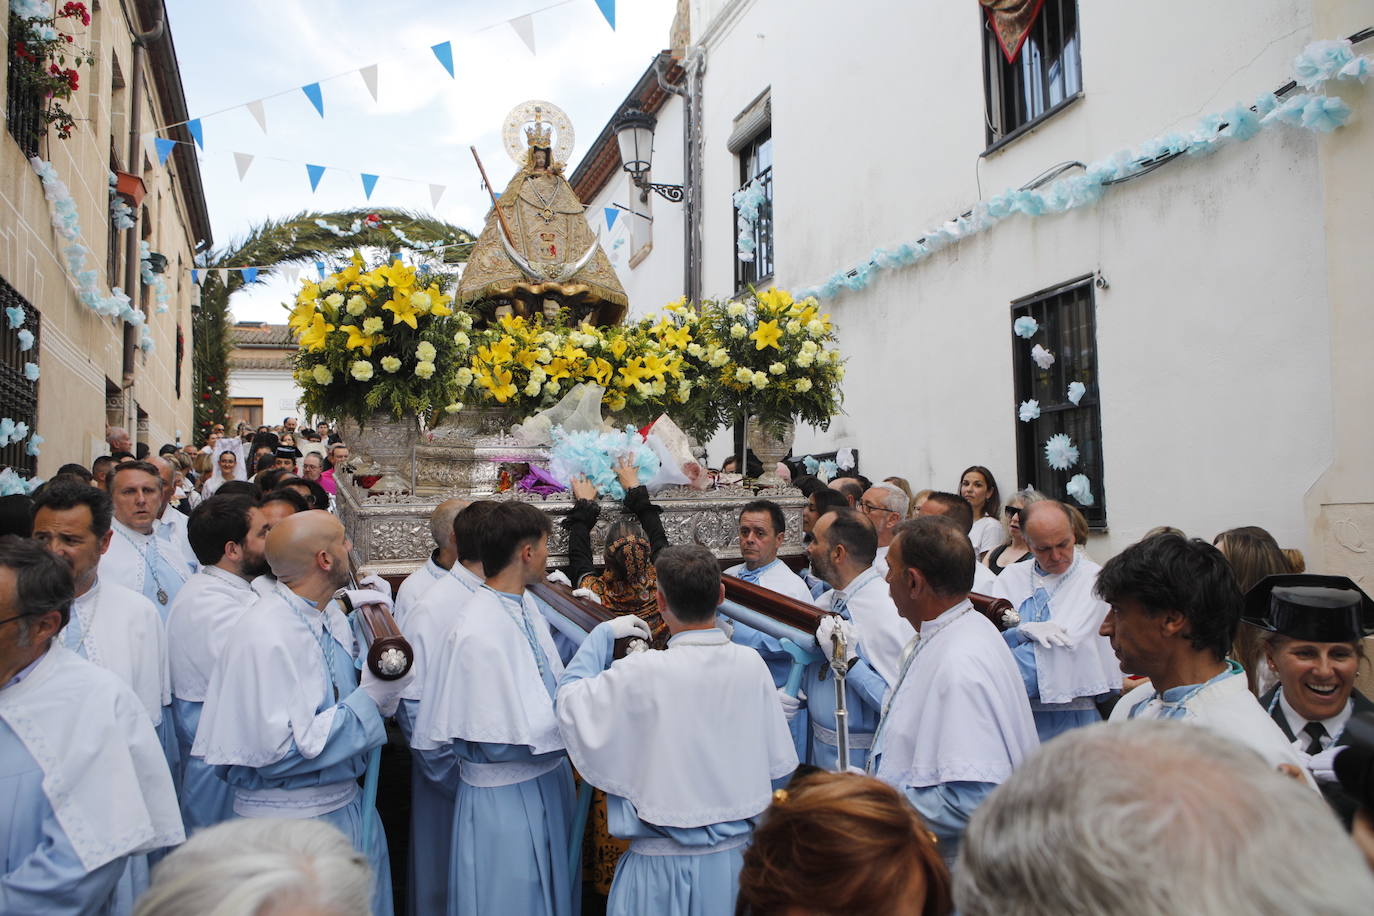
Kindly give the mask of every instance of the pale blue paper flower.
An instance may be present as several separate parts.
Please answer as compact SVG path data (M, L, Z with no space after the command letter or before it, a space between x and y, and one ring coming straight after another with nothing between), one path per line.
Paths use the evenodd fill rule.
M0 448L10 444L14 437L15 423L11 418L0 419Z
M1073 381L1068 385L1067 396L1069 401L1076 406L1080 401L1086 391L1086 387L1081 381Z
M1021 316L1014 321L1013 329L1015 334L1020 337L1025 339L1029 339L1038 331L1039 327L1038 323L1032 316Z
M1362 84L1366 82L1370 75L1371 69L1370 57L1362 56L1355 58L1341 68L1337 76L1342 79L1356 79Z
M1311 95L1303 93L1291 97L1276 106L1261 118L1261 125L1267 126L1277 122L1283 123L1293 126L1300 126L1304 107L1312 99Z
M803 465L807 474L812 475L816 475L819 468L819 463L817 459L810 455L803 457Z
M1069 480L1066 486L1066 493L1080 505L1085 506L1093 506L1094 500L1089 479L1084 474L1077 474Z
M1323 40L1310 43L1294 60L1294 78L1297 83L1307 89L1312 89L1335 76L1342 68L1353 60L1354 56L1351 43L1347 40Z
M554 444L550 456L549 471L559 482L568 486L573 476L584 474L600 491L618 499L624 498L624 491L612 468L622 455L629 454L633 456L641 480L650 480L659 470L659 460L651 448L645 444L635 428L630 425L620 432L605 432L587 431L568 433L559 425L550 430Z
M1076 464L1079 458L1079 450L1072 442L1068 435L1061 433L1051 436L1046 442L1044 448L1046 460L1050 467L1056 470L1066 470Z
M19 495L25 495L30 491L27 482L10 468L7 467L0 471L0 496Z
M816 477L825 482L828 482L836 477L838 473L838 468L835 461L825 460L820 463Z
M30 438L26 446L26 453L31 456L38 456L40 453L40 447L45 438L35 432Z
M1250 139L1260 130L1260 116L1243 104L1238 104L1225 111L1222 116L1227 126L1221 130L1222 135L1240 141Z
M26 320L26 316L23 308L19 306L5 307L5 312L9 325L11 329L19 328L23 326Z
M17 335L19 343L19 348L21 352L25 352L29 350L33 347L35 339L33 333L25 328L18 331Z
M1021 422L1030 422L1040 417L1041 413L1040 405L1036 399L1031 399L1021 403L1018 412L1018 416Z
M39 379L40 374L40 370L38 365L32 362L26 362L23 367L23 374L28 381L35 382Z
M1303 107L1300 122L1302 127L1319 132L1329 133L1344 125L1351 115L1350 105L1338 97L1317 96L1310 99Z
M15 424L14 429L11 435L11 442L17 443L27 437L29 432L29 428L27 424L23 422L19 422Z
M1031 354L1033 361L1043 370L1047 370L1053 365L1056 360L1055 355L1037 343L1033 348Z

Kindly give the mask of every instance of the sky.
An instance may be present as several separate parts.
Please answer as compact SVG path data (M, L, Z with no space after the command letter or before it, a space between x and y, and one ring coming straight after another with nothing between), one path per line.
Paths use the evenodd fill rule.
M527 99L544 99L562 108L572 121L577 139L569 164L571 171L660 49L667 48L674 0L616 0L616 28L612 30L594 0L380 0L235 0L231 3L165 0L190 116L201 118L205 148L198 156L217 251L241 239L259 222L307 211L366 207L406 209L433 215L477 233L491 204L467 147L475 144L495 188L503 188L515 170L500 138L506 112ZM279 277L236 294L230 304L235 321L285 322L281 303L295 297L293 288ZM508 21L532 13L536 52L532 54ZM450 79L430 47L451 40L456 76ZM299 86L320 81L325 115L321 119ZM358 69L378 64L378 100L374 102ZM243 104L265 96L266 134ZM312 194L305 163L331 166ZM358 173L381 175L369 201ZM241 181L238 176L235 152L255 157ZM431 204L430 184L447 186L436 208Z

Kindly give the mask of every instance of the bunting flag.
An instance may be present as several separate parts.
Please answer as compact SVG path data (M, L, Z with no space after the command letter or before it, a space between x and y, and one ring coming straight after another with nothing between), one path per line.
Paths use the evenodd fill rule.
M615 17L615 0L596 0L597 5L613 31L616 28Z
M267 134L267 126L265 110L262 99L248 102L245 106L253 117L262 131Z
M204 151L203 128L201 119L197 118L186 122L186 127L199 147Z
M509 24L525 44L532 55L537 53L535 39L533 18L529 13L509 20Z
M234 152L235 162L239 179L241 182L254 159L254 155L240 152Z
M437 208L439 202L446 190L446 186L438 184L430 184L429 189L433 208Z
M156 144L156 132L147 132L142 135L145 156L150 160L159 157L160 153Z
M604 215L608 232L613 228L613 227L619 214L619 209L612 207L606 207L604 210Z
M371 95L374 102L378 101L378 65L374 64L361 68L358 71Z
M160 165L165 164L166 160L175 147L176 141L164 138L156 138L155 141L157 157Z
M378 180L379 175L362 173L361 178L365 196L369 200Z
M323 261L314 261L320 280L324 279L326 275L325 264Z
M321 86L318 82L305 85L300 88L310 101L321 117L324 117L324 109Z
M221 268L217 270L222 285L227 287L229 271L229 268Z
M241 275L245 284L250 284L256 282L259 271L258 267L245 267L240 269Z
M321 165L307 164L306 168L309 176L312 192L316 190L325 171L326 167Z
M193 285L200 285L200 272L196 269L192 269L191 272Z
M302 270L299 266L287 265L279 268L280 273L290 286L294 286L298 281Z
M433 45L431 49L440 63L446 70L451 78L455 78L455 72L451 41L446 41L441 43Z

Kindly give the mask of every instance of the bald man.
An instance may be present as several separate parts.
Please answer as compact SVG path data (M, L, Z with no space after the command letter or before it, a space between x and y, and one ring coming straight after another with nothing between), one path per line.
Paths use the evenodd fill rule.
M469 499L451 498L439 504L431 516L430 525L431 535L436 546L424 564L408 576L397 590L395 601L395 616L398 626L404 628L406 616L426 592L453 568L457 555L454 539L454 519L469 503Z
M385 835L375 810L364 811L357 780L366 770L368 752L386 742L383 718L392 714L409 677L390 682L378 681L364 665L360 685L355 660L359 653L349 623L332 598L349 580L348 553L352 546L341 523L327 511L313 510L289 516L273 527L266 540L266 558L277 580L272 591L255 602L233 626L211 677L191 755L202 759L234 789L234 814L243 817L316 818L338 827L369 860L376 878L371 912L391 916L391 883ZM390 603L385 594L364 590L349 593L355 603ZM371 821L369 848L362 848L363 820Z

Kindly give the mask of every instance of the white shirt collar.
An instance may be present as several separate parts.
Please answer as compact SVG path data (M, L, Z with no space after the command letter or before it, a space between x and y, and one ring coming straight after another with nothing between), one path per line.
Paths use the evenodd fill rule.
M684 646L705 646L724 645L730 641L724 632L718 628L714 627L708 629L683 631L670 637L667 644L669 649Z
M1305 726L1311 721L1303 717L1290 705L1281 684L1278 689L1279 705L1294 737L1294 745L1306 749L1311 739L1304 733ZM1329 747L1341 734L1353 713L1353 699L1348 699L1342 710L1337 715L1320 721L1331 740L1325 746Z
M116 518L112 520L112 525L132 539L137 543L141 541L154 539L155 534L151 532L144 534L133 529Z
M475 591L483 585L484 580L477 576L469 570L460 562L455 562L453 566L447 572L461 584L470 591Z
M252 591L251 584L248 580L239 575L214 565L200 567L201 571L214 578L241 590Z

